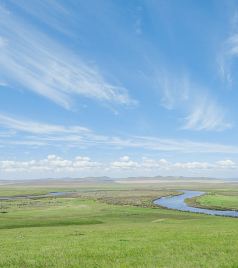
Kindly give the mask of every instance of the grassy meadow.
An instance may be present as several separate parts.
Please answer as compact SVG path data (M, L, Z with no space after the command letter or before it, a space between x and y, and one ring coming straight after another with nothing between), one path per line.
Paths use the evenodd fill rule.
M238 200L238 185L226 184L195 183L191 182L146 184L90 183L81 182L62 183L56 182L47 184L33 185L6 185L0 187L0 196L19 196L18 200L0 200L0 266L5 268L12 267L20 268L51 267L63 268L70 267L104 267L186 267L238 267L238 239L238 219L174 211L156 207L152 204L152 200L162 196L176 194L176 190L189 189L205 190L208 194L196 200L202 206L224 206L224 208L237 208ZM43 194L52 191L75 191L67 197L53 197L28 199L23 195L32 194Z
M196 207L209 208L220 210L238 210L238 192L233 192L235 191L228 193L213 193L207 194L197 198L193 198L188 201L189 204Z

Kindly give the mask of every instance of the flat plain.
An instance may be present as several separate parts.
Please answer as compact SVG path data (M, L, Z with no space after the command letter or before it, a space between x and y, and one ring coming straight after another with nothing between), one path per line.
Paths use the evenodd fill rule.
M30 267L60 267L175 267L238 267L238 239L238 219L206 215L170 210L154 206L152 201L162 196L177 194L180 189L201 190L207 192L207 195L198 198L195 203L205 207L215 207L227 209L238 209L238 183L230 182L179 180L167 180L150 183L117 183L113 181L98 181L64 180L14 183L10 185L1 185L0 190L0 197L18 196L16 200L0 200L0 267ZM53 191L58 192L72 192L68 195L42 198L35 197L30 199L25 196L30 195L46 194Z

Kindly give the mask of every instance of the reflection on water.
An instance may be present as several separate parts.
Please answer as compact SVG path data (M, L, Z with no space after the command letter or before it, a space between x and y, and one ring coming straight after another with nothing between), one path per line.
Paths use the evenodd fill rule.
M185 199L190 198L197 197L202 195L206 193L198 191L197 191L183 191L184 193L180 195L174 196L163 197L154 201L154 204L157 205L165 207L171 209L176 209L176 210L192 212L201 213L211 215L227 216L232 217L238 217L238 211L227 210L225 211L219 210L215 210L202 208L198 208L192 207L188 205L185 203Z

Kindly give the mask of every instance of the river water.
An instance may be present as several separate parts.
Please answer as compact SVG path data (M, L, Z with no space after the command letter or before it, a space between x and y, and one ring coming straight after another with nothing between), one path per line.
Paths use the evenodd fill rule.
M190 198L197 197L202 195L206 193L205 192L197 191L188 191L182 190L183 194L175 196L169 196L160 198L156 200L154 200L154 204L157 205L167 208L172 209L183 211L185 211L199 213L211 215L225 216L232 217L238 217L238 211L226 210L217 210L201 208L192 207L187 204L186 205L185 199Z

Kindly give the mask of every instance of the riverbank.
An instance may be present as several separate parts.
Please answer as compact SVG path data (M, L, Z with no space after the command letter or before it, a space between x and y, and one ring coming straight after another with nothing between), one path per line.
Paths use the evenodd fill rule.
M190 206L198 208L203 208L208 209L217 210L228 211L226 210L238 211L238 196L226 196L219 194L214 194L216 193L210 194L212 193L206 193L205 195L188 199L185 200L186 204L188 204Z
M207 208L200 208L191 206L187 203L189 199L198 198L205 195L205 192L195 191L191 191L183 190L183 194L174 196L164 197L158 199L154 201L154 205L155 204L168 209L172 209L180 211L184 211L189 212L198 213L210 215L221 216L234 217L238 217L238 211L228 210L215 210Z

